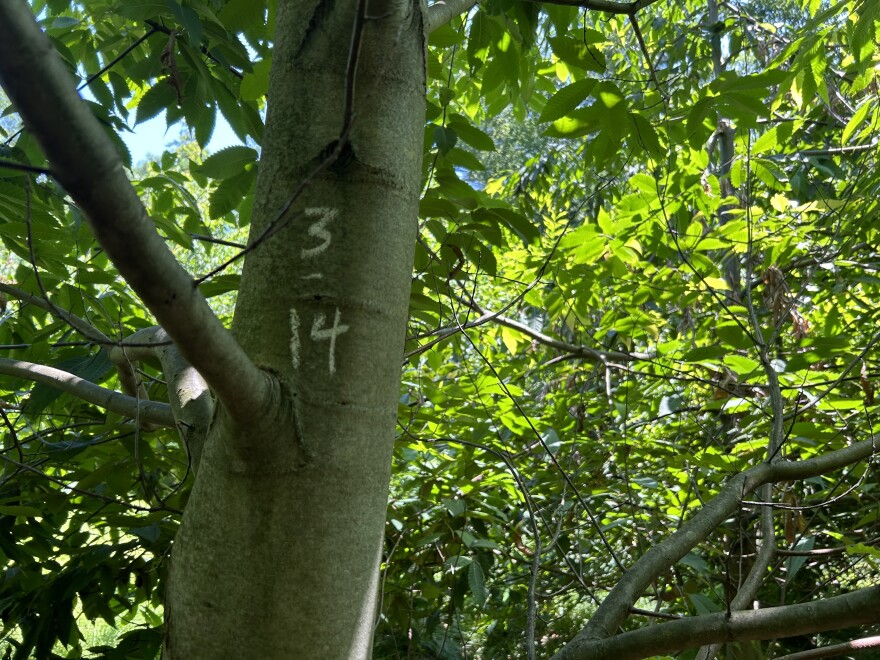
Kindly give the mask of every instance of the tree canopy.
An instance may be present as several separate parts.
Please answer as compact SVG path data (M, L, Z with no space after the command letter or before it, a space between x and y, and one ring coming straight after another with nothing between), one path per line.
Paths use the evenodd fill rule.
M712 658L808 657L799 653L880 635L880 505L876 467L880 226L877 222L880 4L870 0L704 1L444 1L425 9L427 84L418 224L380 579L373 657ZM0 382L0 555L4 560L0 607L9 657L155 658L161 647L168 561L213 409L206 398L177 401L183 384L167 334L133 288L132 275L109 258L139 234L121 235L118 247L99 242L72 190L63 188L36 137L18 121L15 106L0 99L0 239L3 247ZM231 322L246 252L264 249L272 235L247 243L264 138L276 20L275 0L29 0L30 6L116 150L158 234L192 276L222 323ZM187 131L184 143L135 164L120 136L163 112L171 132ZM207 147L222 117L242 142L212 154ZM339 311L310 330L326 344L340 337ZM95 643L97 620L119 631ZM237 362L232 348L215 366L218 373ZM326 162L330 171L347 157L340 146ZM267 299L289 282L267 282Z

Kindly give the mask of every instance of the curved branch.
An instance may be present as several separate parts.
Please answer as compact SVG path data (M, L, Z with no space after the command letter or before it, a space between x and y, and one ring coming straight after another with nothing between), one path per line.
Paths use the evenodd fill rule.
M665 540L647 551L621 578L586 625L567 646L558 653L556 658L565 659L584 657L579 650L614 635L627 616L630 609L653 581L676 563L690 550L705 539L740 507L744 495L767 483L797 480L824 474L867 458L877 451L877 440L863 441L842 449L803 461L763 463L732 477L712 500L708 501L695 515Z
M651 655L672 653L688 648L722 642L746 641L808 634L840 628L880 622L880 587L871 587L843 595L806 603L754 610L698 616L646 627L608 639L592 641L569 650L571 644L558 657L574 660L635 660Z
M851 651L859 651L880 648L880 635L852 640L848 642L799 652L783 656L778 656L776 660L814 660L819 658L836 657L843 655L847 655Z
M431 5L428 10L425 21L425 33L430 34L435 30L451 21L454 18L465 13L478 4L480 0L439 0Z
M0 82L48 157L57 179L85 211L95 234L119 271L174 340L184 356L199 371L234 417L246 420L264 399L268 381L214 314L192 280L168 250L126 176L119 154L97 119L79 97L67 69L45 35L41 32L24 0L0 1Z
M197 370L188 363L161 327L156 326L138 331L110 351L110 359L117 364L120 372L146 357L156 357L159 361L166 381L169 399L180 435L189 453L194 471L198 469L202 450L214 415L214 402L206 383Z
M171 406L164 403L140 400L100 386L65 371L46 366L13 359L0 359L0 373L45 384L71 394L80 399L124 416L168 427L175 427L175 422Z

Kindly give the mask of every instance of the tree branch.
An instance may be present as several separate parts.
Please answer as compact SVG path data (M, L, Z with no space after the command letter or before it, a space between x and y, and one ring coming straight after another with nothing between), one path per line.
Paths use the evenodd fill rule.
M588 10L620 15L634 16L639 11L658 1L656 0L636 0L632 2L625 3L608 0L549 0L548 4L555 4L581 7Z
M843 655L849 655L849 652L853 651L857 652L863 650L880 648L880 636L874 636L854 640L845 643L827 646L777 657L777 660L814 660L819 658L836 657Z
M551 337L533 329L528 325L494 312L485 309L478 305L474 304L474 309L500 325L506 326L530 337L539 343L588 361L596 363L604 363L614 361L624 363L643 360L651 360L654 356L648 353L627 353L616 351L597 350L584 345L568 343Z
M853 626L880 622L880 586L860 590L847 594L807 603L731 613L719 613L693 617L646 627L607 639L567 646L557 657L569 660L636 660L650 655L674 653L683 649L720 642L731 642L794 636Z
M654 355L639 352L629 353L599 350L580 344L574 344L559 340L533 329L528 325L507 317L500 313L485 309L474 301L462 301L481 315L477 318L464 324L457 324L443 328L415 337L411 337L410 340L426 338L433 336L432 340L405 354L405 359L424 352L450 336L458 332L480 326L492 321L515 330L542 344L566 353L569 358L604 364L613 361L623 363L653 359Z
M27 304L31 304L44 310L64 321L87 339L97 344L108 345L115 343L100 331L85 320L69 312L58 307L45 298L31 294L14 286L0 282L0 292Z
M73 395L80 399L124 416L168 427L175 427L175 422L171 406L165 403L140 400L100 386L65 371L46 366L18 360L0 358L0 373L45 384Z
M33 305L47 311L52 315L66 322L91 342L108 347L114 346L118 343L113 341L99 330L83 319L55 305L46 297L35 296L13 286L0 282L0 291L22 302ZM129 365L125 360L114 360L112 351L110 357L116 366L120 383L124 393L144 400L148 398L146 390Z
M735 511L740 507L744 495L767 483L798 480L827 473L867 458L877 450L877 443L874 439L863 441L842 449L802 461L763 463L732 477L712 500L708 501L695 515L665 540L647 551L621 578L585 626L566 647L557 654L556 658L566 660L582 656L579 650L614 635L627 616L630 609L642 595L654 579L670 568L695 546L704 540Z
M438 28L446 24L456 17L465 13L478 4L480 0L438 0L429 7L425 21L425 33L429 34Z
M52 176L51 170L46 169L19 163L3 159L0 159L0 169L7 169L41 175Z
M47 155L58 180L85 211L96 236L120 272L173 339L187 360L197 368L233 416L244 420L264 398L269 383L214 314L192 280L168 250L126 176L119 154L99 122L78 96L68 72L46 36L42 34L24 0L11 0L0 3L0 82Z
M552 4L579 7L589 10L633 17L639 11L658 1L656 0L637 0L627 3L608 0L531 0L543 4ZM438 0L429 7L425 23L425 33L429 34L450 21L455 17L465 13L482 0Z
M130 369L139 361L152 356L159 360L167 386L168 395L178 430L189 453L193 469L197 470L203 448L214 414L214 402L203 378L184 358L161 327L156 326L138 331L110 350L110 359L119 366L120 373L127 365Z

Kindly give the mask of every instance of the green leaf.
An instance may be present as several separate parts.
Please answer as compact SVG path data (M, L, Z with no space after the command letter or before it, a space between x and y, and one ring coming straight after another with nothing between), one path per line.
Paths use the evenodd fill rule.
M557 36L548 38L554 54L566 64L575 66L583 70L604 73L607 68L605 54L594 46L585 44L581 39L567 36Z
M455 145L457 141L457 136L455 131L450 128L442 126L435 126L434 131L433 140L441 155L444 155L450 151Z
M257 162L258 155L255 149L244 146L232 146L219 151L206 159L202 164L196 167L197 172L215 179L226 179L238 176L251 165Z
M766 104L761 100L761 96L757 93L725 92L719 99L719 104L729 117L736 120L739 125L751 127L757 127L757 118L769 117L770 113Z
M744 332L740 325L732 322L724 322L717 325L715 329L715 333L722 342L730 347L742 349L749 348L752 346L751 340Z
M695 148L705 142L714 129L707 120L710 115L714 113L714 104L717 99L703 98L696 102L689 111L687 116L686 129L688 137L688 141L691 147Z
M226 3L220 11L218 15L219 20L225 25L238 31L245 31L257 24L262 24L267 4L265 0L227 0Z
M710 573L709 568L709 564L701 557L692 552L689 552L681 558L678 563L683 565L688 566L696 571L700 574L707 575Z
M778 144L777 127L774 126L765 132L754 144L752 148L752 153L756 155L775 150Z
M781 69L769 69L763 72L742 76L733 71L727 71L718 76L709 87L719 93L740 92L748 90L766 93L771 86L781 83L790 78L791 74Z
M755 360L736 354L727 354L723 360L724 364L730 367L736 373L744 377L752 376L762 371L760 363Z
M538 120L541 123L553 121L564 116L573 110L589 96L595 87L597 81L593 79L585 79L571 84L559 90L547 102Z
M196 139L200 147L205 148L210 141L215 129L217 111L216 107L212 104L200 112L195 119L194 128Z
M474 561L468 567L468 582L471 593L478 603L483 603L488 597L488 591L485 585L485 577L480 562Z
M138 103L135 124L139 124L156 116L177 103L177 97L175 92L171 85L165 80L160 80L149 89L140 99Z
M238 274L221 274L213 277L199 285L199 289L206 298L208 298L233 291L239 290L241 276Z
M545 135L551 137L576 138L586 135L597 130L600 126L597 122L597 114L593 108L579 108L568 112L566 116L560 118L553 122L552 126L545 131Z
M509 209L501 208L485 208L474 211L473 216L480 221L499 221L512 231L527 245L538 239L540 234L536 226L522 215Z
M877 21L880 20L880 6L877 2L869 1L861 2L860 10L854 27L852 32L851 45L854 52L861 54L863 47L869 43L875 37L877 28Z
M844 144L848 143L850 138L853 134L861 125L864 121L868 113L875 105L874 99L868 97L856 111L847 123L841 135L841 143Z
M156 19L168 15L168 6L165 0L117 0L114 4L113 11L123 16L138 20L149 19Z
M664 156L666 152L661 145L656 131L652 124L641 114L637 112L631 111L629 115L632 125L632 129L631 133L636 143L640 145L648 154L656 158Z
M240 91L242 99L247 100L257 100L265 96L268 91L269 85L269 76L271 65L271 58L266 58L255 63L251 72L245 74L242 80Z
M449 128L454 131L455 135L464 142L473 148L484 151L495 151L496 148L493 139L487 134L460 116L452 116L448 123Z
M209 205L209 214L212 219L222 217L228 213L239 208L248 195L256 179L256 173L253 168L242 172L237 176L224 179L211 194Z
M198 15L191 7L182 5L176 0L167 0L168 8L186 30L190 43L197 46L201 43L203 31L202 25Z
M455 517L463 515L466 512L467 504L463 499L446 499L443 503L450 516Z
M787 585L792 583L797 573L804 565L808 557L806 554L802 556L790 556L786 561L786 574L785 581ZM815 542L815 536L810 535L800 539L793 549L802 552L808 552L813 549Z
M690 593L686 595L693 605L695 612L699 615L706 615L721 611L721 606L713 600L703 594L695 593Z
M880 560L880 548L875 547L874 545L870 545L863 543L857 543L855 544L849 545L845 548L848 554L861 555L866 555Z

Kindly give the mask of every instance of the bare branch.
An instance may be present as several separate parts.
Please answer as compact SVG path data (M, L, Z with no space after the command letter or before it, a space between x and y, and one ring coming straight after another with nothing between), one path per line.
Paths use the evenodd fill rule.
M0 358L0 373L45 384L73 395L80 399L119 414L167 427L175 427L174 417L170 404L148 401L140 401L135 398L100 386L65 371L24 361Z
M629 353L599 350L584 345L570 343L556 339L533 329L528 325L505 316L500 312L495 312L484 308L473 301L463 301L481 316L464 324L448 326L410 339L434 337L434 339L405 354L405 360L422 353L456 333L486 324L493 321L516 330L542 344L566 353L568 358L604 364L611 362L623 363L653 359L654 355L639 352Z
M51 170L23 164L3 159L0 159L0 169L7 169L41 175L52 176Z
M646 627L607 639L567 646L557 657L567 660L636 660L647 656L674 653L683 649L719 642L731 642L794 636L853 626L880 622L880 586L860 590L847 594L807 603L754 610L698 616Z
M633 2L626 3L607 0L539 0L544 4L553 4L567 6L574 6L589 10L619 15L633 16L639 11L658 1L656 0L637 0Z
M772 419L767 448L767 462L772 463L780 460L780 453L785 436L784 423L784 401L781 391L778 375L773 365L753 301L752 288L747 288L745 292L745 300L759 358L766 375ZM759 550L755 560L746 578L728 605L728 610L737 611L749 607L767 575L768 568L775 557L776 541L773 509L772 505L763 507L761 511L761 536ZM697 656L697 660L713 660L721 649L721 644L715 643L701 649ZM760 489L761 499L768 504L773 502L773 487L771 483L765 483ZM751 217L748 217L748 242L747 255L753 255L753 237ZM751 259L747 259L747 280L751 280ZM710 0L710 12L715 11L717 20L717 11L714 0ZM717 49L713 39L713 53ZM716 64L716 71L720 71L720 64Z
M662 88L649 50L645 41L637 20L635 13L628 15L633 30L642 53L648 66L651 78L662 99L667 100L667 96L664 92Z
M789 155L804 157L809 157L828 156L851 153L861 153L876 150L878 143L875 139L869 143L862 145L857 145L811 149L796 151Z
M479 3L479 0L438 0L429 7L425 21L425 33L429 34L438 28L448 23L454 18L467 12Z
M827 473L867 458L877 451L877 443L874 439L863 441L842 449L802 461L763 463L732 477L712 500L708 501L695 515L665 540L647 551L621 578L583 629L556 657L563 658L588 657L579 655L569 655L568 646L578 649L613 636L625 619L630 609L642 595L654 579L662 574L677 562L690 550L705 539L732 514L740 508L743 496L767 483L798 480Z
M245 249L247 246L243 244L222 239L218 239L211 236L193 233L190 233L189 236L196 240L222 245L239 249Z
M858 652L864 650L880 648L880 636L874 636L854 640L845 643L818 648L777 657L777 660L814 660L819 658L836 657L843 655L850 655L853 651Z
M173 339L183 354L200 372L235 418L244 419L264 398L268 382L213 313L193 281L167 249L126 176L119 154L97 119L78 96L67 69L45 35L41 33L27 4L21 0L0 3L0 80L27 125L32 130L49 159L57 179L86 212L96 236L120 272Z
M567 343L551 337L533 329L528 325L510 318L476 306L477 311L488 316L488 320L492 320L499 324L516 330L530 337L540 343L577 357L591 362L604 363L611 361L626 363L636 361L653 359L651 354L638 352L628 353L613 351L597 350L584 345Z
M652 4L658 0L638 0L626 3L607 0L531 0L545 4L551 4L580 7L589 10L633 17L638 11ZM429 34L450 21L457 16L462 15L478 4L482 0L438 0L429 7L425 23L425 33Z

